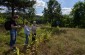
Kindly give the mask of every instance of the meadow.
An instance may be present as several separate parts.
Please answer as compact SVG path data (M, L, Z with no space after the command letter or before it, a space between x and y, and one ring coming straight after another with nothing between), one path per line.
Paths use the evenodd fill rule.
M53 28L49 26L45 25L39 25L37 28L36 44L36 48L37 52L36 50L37 55L85 55L85 29L73 28L63 28L59 27L61 28L57 27L53 27ZM9 48L9 40L10 42L9 37L9 31L7 31L2 27L0 27L0 55L4 55L5 53ZM18 34L17 38L16 45L20 50L20 55L31 55L31 53L30 49L26 51L24 51L26 50L22 48L25 46L23 46L25 39L24 31L23 28L22 28L18 30ZM31 45L31 40L32 35L30 33L29 39L30 39L29 43L30 42ZM13 53L9 53L11 54L7 54L10 55L16 55Z

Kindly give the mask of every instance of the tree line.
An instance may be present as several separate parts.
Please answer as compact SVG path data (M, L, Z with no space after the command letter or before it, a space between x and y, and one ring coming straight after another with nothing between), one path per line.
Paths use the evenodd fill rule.
M35 8L33 7L36 2L35 0L0 0L0 6L6 6L8 9L7 14L11 14L11 16L14 16L14 14L17 14L21 15L22 19L23 17L26 18L28 21L29 19L31 23L32 20L37 20L37 21L45 24L46 23L50 23L52 27L53 25L54 27L57 26L57 20L59 23L58 22L59 26L64 27L76 27L85 28L85 2L80 2L82 1L77 2L72 9L72 10L69 15L63 15L61 11L61 4L58 4L60 3L56 0L50 0L47 2L47 6L45 9L44 7L43 16L41 16L41 18L36 17L35 12ZM14 12L14 11L18 11L15 13Z
M44 8L44 13L43 11L44 15L44 19L48 21L46 22L49 22L52 26L56 26L56 21L57 21L61 22L58 24L62 27L76 27L85 28L85 2L80 2L82 1L77 2L72 9L72 10L69 15L63 15L61 11L61 4L59 4L59 2L55 0L49 0L49 2L47 2L47 8Z

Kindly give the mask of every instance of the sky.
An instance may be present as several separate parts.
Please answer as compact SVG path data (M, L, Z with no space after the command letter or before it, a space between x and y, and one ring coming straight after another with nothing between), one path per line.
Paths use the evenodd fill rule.
M69 14L72 10L73 7L76 2L81 1L85 1L83 0L57 0L61 5L61 10L62 8L61 12L62 10L62 14ZM50 0L36 0L36 4L34 5L35 11L36 14L42 16L44 14L42 13L45 7L47 7L47 4L46 3ZM6 7L2 7L5 9L6 11ZM3 12L5 12L4 10ZM0 6L0 8L1 8L1 7Z
M81 1L85 1L83 0L56 0L61 4L62 14L69 14L72 10L73 7L76 2ZM43 13L42 12L46 6L46 2L50 1L48 0L36 0L37 2L35 6L34 6L36 10L37 11L35 11L37 15L42 15Z

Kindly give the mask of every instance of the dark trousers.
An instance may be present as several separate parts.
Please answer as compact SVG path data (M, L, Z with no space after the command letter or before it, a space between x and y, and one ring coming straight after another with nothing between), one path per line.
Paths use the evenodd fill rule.
M36 33L32 33L32 41L35 42L36 38Z
M29 38L27 37L30 35L25 34L26 37L24 38L26 38L25 43L26 44L30 43L29 42Z
M17 32L16 30L10 30L10 47L13 47L14 46L16 42L16 38Z

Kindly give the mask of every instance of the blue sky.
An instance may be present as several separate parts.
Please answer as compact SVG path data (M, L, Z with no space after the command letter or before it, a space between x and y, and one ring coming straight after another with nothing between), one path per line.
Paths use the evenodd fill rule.
M58 0L58 1L61 5L63 15L64 14L69 14L75 3L79 1L84 1L82 0ZM48 0L37 0L38 5L37 3L36 8L36 14L38 15L42 15L43 8L46 7L46 2L50 1Z
M83 1L81 0L58 0L61 5L62 8L67 7L68 8L72 8L75 3L79 1Z

